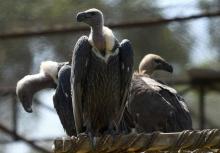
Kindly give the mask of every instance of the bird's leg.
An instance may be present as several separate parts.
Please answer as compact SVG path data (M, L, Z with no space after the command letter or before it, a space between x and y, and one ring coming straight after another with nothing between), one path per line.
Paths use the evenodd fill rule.
M97 143L96 140L94 133L94 132L91 127L91 122L87 124L86 133L88 136L91 143L92 149L95 150L96 144Z
M113 144L115 142L116 138L116 137L119 133L119 128L115 121L113 121L109 123L108 130L106 132L107 136L108 134L112 136Z
M125 120L123 119L122 119L119 126L118 131L120 133L125 134L129 133L130 129Z
M93 150L95 150L96 144L97 144L97 140L93 133L94 132L88 132L88 134L91 144Z

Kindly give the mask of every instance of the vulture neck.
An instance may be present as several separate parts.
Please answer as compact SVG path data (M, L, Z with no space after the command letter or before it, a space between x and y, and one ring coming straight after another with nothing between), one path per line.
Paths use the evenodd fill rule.
M92 42L95 48L99 50L102 55L105 56L106 44L104 35L103 30L103 26L102 24L98 24L96 25L91 27L91 36Z
M55 86L54 80L49 76L44 74L45 73L38 73L40 74L29 75L26 81L27 81L27 84L29 85L29 89L31 92L29 93L35 93L43 89L48 88L54 88Z
M141 70L143 71L139 71L139 74L143 75L150 78L151 74L152 76L153 71L147 70Z
M112 31L112 30L107 27L103 26L103 24L99 24L101 25L96 25L91 27L91 32L89 36L89 41L92 46L93 46L93 50L92 50L95 54L98 57L103 60L107 63L110 56L113 55L117 55L119 51L117 50L119 49L114 49L117 40L116 40L114 35Z
M57 78L58 74L59 64L57 62L49 61L45 61L41 63L40 67L40 71L39 75L41 74L45 74L45 77L49 77L52 78L55 83L58 84L58 80Z

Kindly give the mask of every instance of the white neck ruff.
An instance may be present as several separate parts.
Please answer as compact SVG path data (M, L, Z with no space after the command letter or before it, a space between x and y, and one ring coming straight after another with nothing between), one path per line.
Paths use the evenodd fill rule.
M116 38L115 37L112 31L112 30L105 26L103 28L103 34L106 44L105 49L106 47L106 52L107 54L103 57L98 50L94 45L93 39L92 38L92 34L89 35L89 39L88 40L89 42L93 47L92 51L94 52L96 56L102 59L106 62L107 62L109 57L115 55L117 55L119 51L118 48L112 53L112 49L114 48Z

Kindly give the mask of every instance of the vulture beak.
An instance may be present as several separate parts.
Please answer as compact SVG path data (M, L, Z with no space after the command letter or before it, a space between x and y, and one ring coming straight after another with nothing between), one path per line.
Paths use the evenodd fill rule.
M169 64L167 67L167 71L171 73L173 73L173 69L172 65Z
M29 113L32 113L32 105L33 93L32 95L31 90L23 90L26 88L30 88L26 86L27 87L23 86L24 87L17 86L16 93L18 97L18 98L20 101L25 111ZM30 92L25 92L28 91Z
M32 108L30 108L32 107L25 104L27 103L22 103L23 107L24 108L26 112L31 113L33 112ZM30 102L29 101L29 103L30 103Z
M82 22L86 17L86 13L84 12L79 12L76 17L77 21L78 22Z
M43 74L44 70L45 69L49 69L50 68L51 70L51 67L45 67L45 63L44 62L43 66L41 64L41 71L43 71L37 74L29 75L27 75L17 82L16 91L16 95L17 93L18 98L22 104L22 105L26 112L32 113L32 103L33 97L35 94L37 92L43 89L48 88L54 88L55 84L54 80L49 76L44 73ZM44 67L45 68L43 69L42 67ZM51 71L53 71L52 69Z
M160 70L164 70L168 72L173 73L173 69L172 65L169 64L165 62L162 62L162 63L158 65L156 69Z

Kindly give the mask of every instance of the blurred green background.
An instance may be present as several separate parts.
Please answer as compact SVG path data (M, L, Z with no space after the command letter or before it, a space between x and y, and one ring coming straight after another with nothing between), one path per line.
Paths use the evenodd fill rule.
M41 62L47 60L52 60L60 62L71 59L72 51L76 41L82 35L88 34L88 31L84 32L71 32L20 37L2 38L3 34L34 30L35 31L51 30L55 28L64 26L75 27L83 26L83 24L77 23L75 17L77 12L95 7L103 11L106 24L114 24L128 22L132 23L152 20L164 18L183 17L208 12L220 11L220 0L135 0L95 0L91 1L79 0L35 0L31 1L27 0L8 0L6 1L0 0L0 88L15 87L17 81L27 74L32 74L37 73ZM183 79L187 78L187 69L194 67L208 68L220 70L220 16L213 18L203 18L190 20L183 22L171 22L167 24L160 24L152 26L114 29L114 33L120 41L125 38L131 41L134 49L135 59L135 70L144 54L153 53L158 54L162 56L174 66L174 74L170 74L159 72L153 75L171 82L179 78ZM25 113L18 102L17 108L18 114L18 123L17 132L30 139L38 139L53 138L65 135L60 123L57 115L49 110L38 105L34 104L34 112L31 114ZM209 91L206 95L206 121L205 128L216 128L220 127L219 117L220 97L218 92ZM13 139L0 130L0 153L28 153L39 152L27 146L23 142L11 140ZM10 129L13 127L12 116L12 99L10 95L0 96L0 124L2 124ZM198 130L198 98L196 90L192 90L184 96L193 116L193 127ZM48 107L53 108L52 97L54 90L46 90L37 94L35 98L40 100ZM51 150L52 141L41 141L36 143L47 148ZM175 87L180 90L189 84Z

